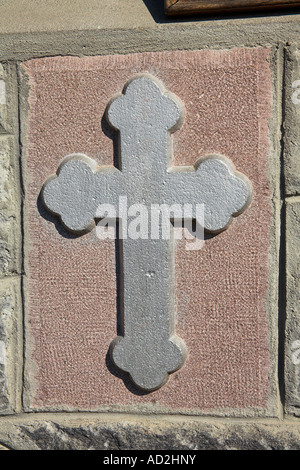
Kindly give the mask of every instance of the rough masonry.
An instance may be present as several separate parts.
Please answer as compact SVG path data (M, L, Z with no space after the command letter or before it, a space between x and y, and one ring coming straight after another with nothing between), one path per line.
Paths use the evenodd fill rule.
M22 251L21 224L21 197L19 159L18 99L16 65L0 64L0 409L1 413L11 413L20 407L20 385L19 381L22 368L21 328L22 314L21 289Z

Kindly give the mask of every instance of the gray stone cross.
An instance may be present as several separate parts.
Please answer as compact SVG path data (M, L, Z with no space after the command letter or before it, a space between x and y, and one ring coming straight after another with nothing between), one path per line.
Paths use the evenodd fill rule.
M99 216L99 206L109 204L118 207L120 197L126 196L129 207L138 203L148 208L152 205L190 204L193 208L200 204L204 204L205 213L204 228L210 232L218 232L227 228L232 219L246 208L251 198L251 186L246 177L236 172L228 159L221 156L209 156L198 161L194 167L172 167L171 133L178 129L183 121L183 105L177 97L166 90L161 82L152 75L136 75L127 82L122 94L112 99L107 108L106 118L111 127L119 132L120 152L119 167L97 167L97 163L85 155L70 155L61 162L56 175L49 178L43 187L42 198L47 209L58 216L69 231L78 232L90 230ZM166 382L170 374L182 366L186 356L186 345L175 333L174 304L174 238L170 229L171 237L148 239L142 237L135 239L123 237L122 248L122 292L118 294L122 299L122 336L118 336L111 344L111 356L114 363L121 370L129 373L134 383L142 389L149 391L159 388ZM115 214L118 219L122 214Z

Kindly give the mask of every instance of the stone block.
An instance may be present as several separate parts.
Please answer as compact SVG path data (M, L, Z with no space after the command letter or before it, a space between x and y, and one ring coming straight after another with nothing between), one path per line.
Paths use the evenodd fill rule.
M284 163L285 189L286 195L295 195L300 194L300 52L296 47L292 47L286 50L285 65L285 70L284 93L285 98L284 107Z
M7 118L7 105L6 107L7 100L6 81L4 75L4 70L2 64L0 64L0 134L5 133L5 130Z
M276 415L276 384L274 364L277 352L271 349L273 331L269 330L269 264L275 250L271 242L272 208L272 185L269 170L270 145L268 123L272 116L271 104L272 94L270 67L270 50L262 48L225 51L164 52L78 58L72 57L57 57L32 60L22 64L23 73L28 77L30 88L28 99L28 128L25 159L26 178L26 248L28 272L26 310L26 393L24 397L26 410L116 410L153 413L167 413L268 416ZM125 83L135 75L148 73L156 77L183 102L186 116L181 127L173 136L173 166L192 167L199 158L214 154L225 155L250 181L253 188L253 198L250 206L221 234L207 236L203 249L189 252L182 241L177 243L175 257L175 286L176 334L186 342L188 353L184 366L172 375L163 387L149 393L132 386L126 374L115 369L109 354L110 343L120 331L118 285L122 282L118 262L118 247L113 240L99 240L94 232L79 234L69 233L56 217L45 210L41 200L41 190L49 175L54 175L61 159L70 154L82 154L93 159L100 166L112 166L116 160L119 146L118 135L106 124L106 107L111 98L121 93Z
M15 66L7 63L0 64L0 279L0 403L0 413L11 413L19 406L20 392L17 375L22 362L22 352L18 348L19 341L18 336L21 330L19 325L22 317L22 307L20 299L20 277L22 263L21 210L19 159L18 105L17 75Z
M0 429L0 441L7 448L17 450L95 450L106 451L97 455L97 462L104 463L104 458L117 458L124 457L121 451L132 451L141 450L150 452L144 452L142 457L146 462L149 454L155 458L155 451L164 451L168 454L172 453L175 458L188 455L197 457L194 462L199 461L201 455L196 451L207 450L300 450L300 431L298 422L270 420L256 422L244 420L221 420L207 421L184 417L169 418L161 418L131 416L120 414L111 415L79 414L66 414L45 416L30 414L12 419L2 417ZM137 457L139 463L140 456L132 452L132 457Z
M299 235L300 213L300 197L287 199L286 206L286 279L287 284L286 297L287 314L286 319L286 336L285 359L285 369L286 373L285 378L286 402L288 410L296 414L300 414L300 291L299 287L300 283L300 240Z
M15 66L6 64L4 65L0 64L0 277L11 274L21 272L21 247L22 243L21 238L21 221L20 214L21 210L19 160L18 106L17 76Z
M20 185L18 168L16 164L16 141L15 136L0 136L0 276L16 273L20 273L21 267L21 251L22 247L21 234L19 184Z
M20 394L20 385L18 381L22 368L22 352L20 348L22 335L20 326L22 315L22 305L20 291L20 279L10 279L1 280L0 295L0 414L12 413L18 409L19 402L18 393Z
M17 86L16 67L13 65L4 64L0 63L0 135L8 133L14 133L18 126L18 97Z

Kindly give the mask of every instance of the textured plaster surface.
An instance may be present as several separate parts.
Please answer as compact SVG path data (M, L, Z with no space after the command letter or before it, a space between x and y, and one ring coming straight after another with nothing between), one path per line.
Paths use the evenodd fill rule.
M268 413L270 356L268 348L266 302L268 275L269 231L271 214L268 160L270 149L268 135L268 119L271 113L271 84L267 49L260 48L252 50L148 53L121 56L83 58L53 58L29 61L22 66L30 78L30 115L26 157L27 211L27 260L29 277L27 283L27 359L26 376L28 387L25 403L28 409L93 409L129 406L154 411L169 410L201 413L210 410L239 414L245 409L264 414ZM185 366L170 379L163 389L147 394L140 393L129 385L125 378L114 369L107 354L110 343L117 331L117 315L115 245L113 241L100 242L92 232L79 237L69 235L54 218L43 211L39 195L42 185L50 174L54 174L60 160L69 153L83 153L95 159L99 165L111 165L113 161L115 138L102 117L108 100L121 89L131 74L144 72L155 75L186 104L186 119L181 129L173 136L174 165L193 165L198 158L213 153L221 153L232 160L237 169L249 178L253 186L253 201L248 210L237 219L227 231L207 239L204 248L197 252L186 251L182 244L178 244L175 257L176 291L176 330L186 343L189 353Z

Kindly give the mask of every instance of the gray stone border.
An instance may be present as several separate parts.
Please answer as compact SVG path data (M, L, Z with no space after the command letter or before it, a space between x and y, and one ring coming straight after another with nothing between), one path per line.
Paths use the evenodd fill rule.
M9 449L22 450L107 450L111 451L134 450L174 450L178 451L187 450L191 452L199 450L300 450L300 424L292 420L288 421L269 420L256 422L252 421L234 420L229 421L209 419L205 420L196 420L185 418L178 418L170 419L161 416L155 419L147 417L120 415L100 416L102 415L88 414L49 415L41 414L34 416L30 415L0 419L0 444Z
M3 83L0 110L0 173L1 177L0 184L0 414L17 412L21 407L21 381L23 362L22 339L22 309L21 286L22 260L21 185L19 165L18 92L18 84L16 64L6 64L0 64L0 79Z

